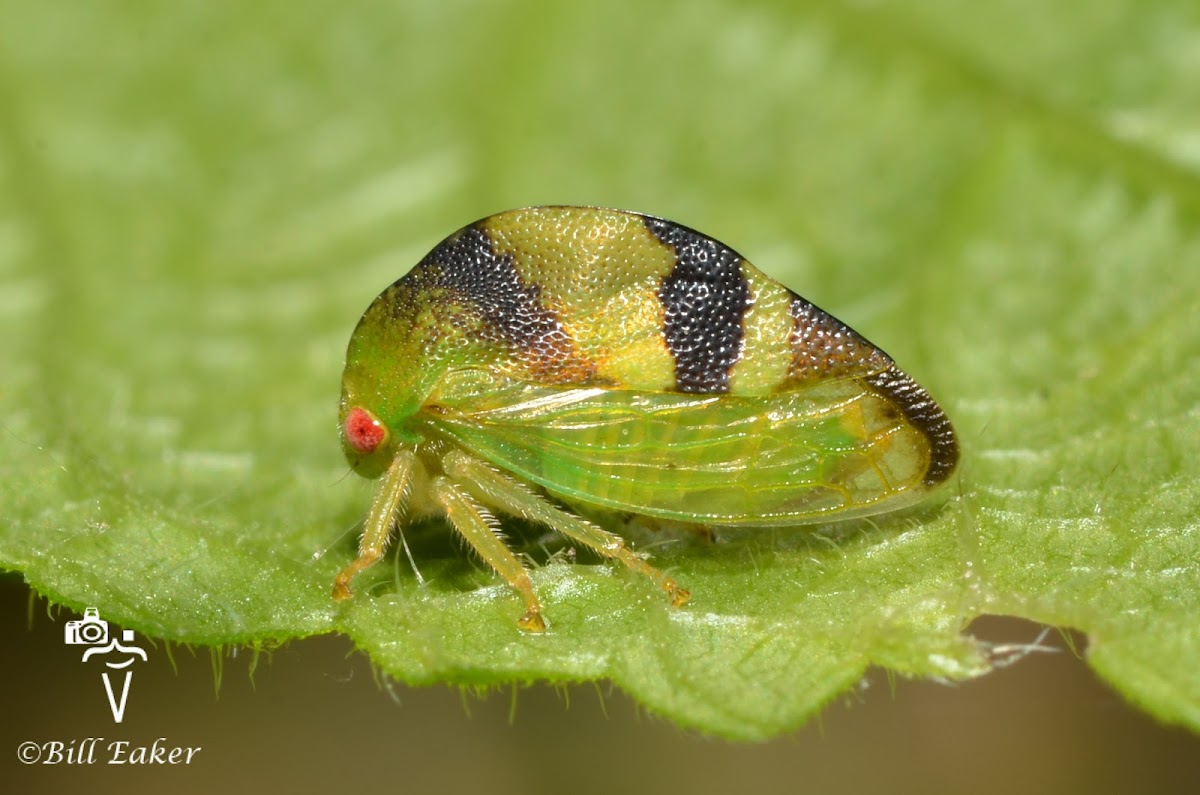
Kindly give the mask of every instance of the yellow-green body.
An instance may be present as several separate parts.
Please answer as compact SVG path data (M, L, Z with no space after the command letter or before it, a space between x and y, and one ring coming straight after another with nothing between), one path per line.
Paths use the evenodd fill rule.
M882 352L851 329L769 278L724 244L668 221L624 211L581 207L539 207L502 213L470 225L443 242L368 307L349 344L341 404L344 446L355 470L370 477L396 468L399 459L408 472L387 518L387 530L406 505L448 511L431 486L440 477L478 499L486 521L488 500L505 511L528 515L504 500L449 472L444 460L448 452L478 479L483 465L535 500L539 490L567 502L710 526L799 524L876 513L910 504L950 476L959 455L952 427L936 403ZM364 441L358 429L369 417L378 435Z

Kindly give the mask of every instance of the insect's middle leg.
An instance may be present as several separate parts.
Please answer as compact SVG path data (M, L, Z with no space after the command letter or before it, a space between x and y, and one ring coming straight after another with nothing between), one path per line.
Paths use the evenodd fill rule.
M526 611L518 621L518 626L529 632L543 632L546 628L539 603L534 593L531 579L521 562L496 533L497 524L494 518L455 483L444 477L437 477L432 484L432 493L443 508L450 523L493 569L499 573L514 588L520 592L526 604Z
M532 521L547 525L604 556L618 560L631 569L647 576L659 585L669 596L673 605L679 608L690 599L690 593L661 571L651 566L627 548L623 539L574 514L559 508L493 467L458 450L453 450L445 455L442 462L446 472L466 487L484 502Z

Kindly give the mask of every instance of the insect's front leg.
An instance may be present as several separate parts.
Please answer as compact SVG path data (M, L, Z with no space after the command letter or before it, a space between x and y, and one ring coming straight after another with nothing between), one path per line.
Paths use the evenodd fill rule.
M412 483L417 455L412 450L400 449L385 473L370 508L360 543L358 557L338 573L333 588L333 598L340 601L353 596L349 583L360 572L376 563L383 555L395 525L402 515Z
M676 583L671 577L651 566L627 548L623 539L576 515L554 505L495 468L459 450L452 450L443 457L442 461L445 472L485 503L530 520L550 527L606 557L613 558L654 581L669 595L672 604L677 607L684 605L690 598L690 592Z

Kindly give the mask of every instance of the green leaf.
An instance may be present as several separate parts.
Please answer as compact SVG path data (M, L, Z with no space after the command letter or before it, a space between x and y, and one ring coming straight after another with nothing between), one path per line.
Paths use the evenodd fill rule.
M1131 700L1163 720L1200 727L1200 188L1195 81L1200 24L1192 2L1053 3L612 3L404 4L181 3L117 6L6 4L0 36L0 299L0 562L56 603L98 606L105 617L147 634L194 644L266 644L326 632L346 632L386 674L411 683L611 679L654 711L685 725L736 738L764 738L799 725L876 664L906 676L969 678L989 671L991 652L965 629L980 614L1015 615L1086 632L1088 663ZM963 439L963 467L941 499L903 514L826 527L719 534L715 542L634 536L695 595L691 605L673 611L652 585L584 556L569 565L560 542L525 527L523 549L544 564L533 575L553 628L540 638L516 630L520 600L430 521L406 533L423 585L400 553L364 576L352 603L331 602L332 576L350 559L372 486L348 474L337 444L335 409L344 343L364 306L448 232L491 211L540 202L623 206L672 218L713 235L878 342L944 403Z

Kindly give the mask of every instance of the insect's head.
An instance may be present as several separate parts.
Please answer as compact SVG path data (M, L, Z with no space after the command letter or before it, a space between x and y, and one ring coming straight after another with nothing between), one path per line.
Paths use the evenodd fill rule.
M342 403L340 435L344 454L354 470L363 477L374 478L383 473L394 458L397 448L406 442L405 433L398 433L382 418L380 410L355 402L350 401Z
M413 331L411 302L401 302L398 311L396 301L397 289L393 286L384 291L371 305L360 320L349 342L342 380L339 413L339 434L344 454L355 472L367 478L377 477L390 466L399 447L416 441L407 423L420 405L421 386L419 382L428 369L422 365L426 339Z
M386 387L398 380L390 368L367 366L352 359L348 364L343 379L339 416L339 434L344 454L354 470L366 478L376 477L388 468L399 445L411 440L404 430L404 421L412 412L405 407L403 388L398 395Z

